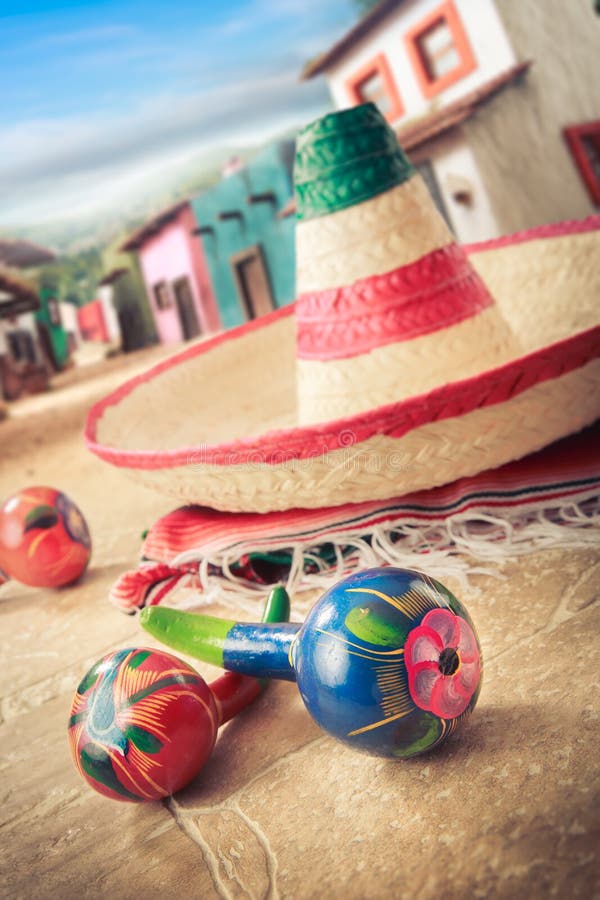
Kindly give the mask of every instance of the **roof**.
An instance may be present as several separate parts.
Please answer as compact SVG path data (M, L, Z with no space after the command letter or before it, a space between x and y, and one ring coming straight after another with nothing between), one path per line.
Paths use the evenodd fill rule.
M137 229L120 245L119 250L124 251L131 251L139 249L148 239L160 232L165 225L174 220L181 211L188 205L189 201L186 199L175 204L163 210L156 215Z
M27 268L42 265L50 262L55 259L55 254L48 249L26 240L6 238L0 238L0 263L9 266L16 268Z
M39 296L34 286L17 275L4 267L0 265L0 318L8 318L23 313L37 310L40 306Z
M511 67L478 87L461 98L436 111L406 124L396 132L400 144L405 151L413 150L436 138L471 117L479 107L507 86L526 73L532 64L530 60ZM296 211L295 198L291 198L279 214L280 217L290 215Z
M459 99L434 112L406 124L397 130L397 135L399 142L404 150L409 151L418 147L471 117L480 106L511 83L526 73L533 61L529 60L509 68Z
M111 270L98 282L98 286L103 286L112 284L118 280L125 274L129 271L126 267L116 267Z
M405 0L382 0L366 14L328 50L306 64L301 74L301 80L307 80L321 73L335 62L349 50L353 45L367 34L376 25L397 7L402 4Z

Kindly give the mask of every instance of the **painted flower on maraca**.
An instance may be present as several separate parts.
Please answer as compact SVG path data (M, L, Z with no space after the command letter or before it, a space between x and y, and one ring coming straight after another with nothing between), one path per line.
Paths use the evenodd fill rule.
M481 668L480 656L474 632L466 620L448 610L436 609L427 613L419 626L413 629L408 636L404 650L404 657L410 694L416 705L442 718L451 719L464 713L479 684Z
M91 541L88 528L82 513L66 495L53 488L38 486L33 486L20 491L4 502L0 508L0 567L6 571L7 575L25 584L33 586L56 587L71 583L81 576L90 561Z
M134 648L111 652L92 667L79 685L73 701L69 725L69 743L76 766L85 780L98 792L114 799L130 801L147 801L160 799L182 788L197 774L211 753L218 727L218 714L213 696L204 679L187 664L168 653L142 648Z

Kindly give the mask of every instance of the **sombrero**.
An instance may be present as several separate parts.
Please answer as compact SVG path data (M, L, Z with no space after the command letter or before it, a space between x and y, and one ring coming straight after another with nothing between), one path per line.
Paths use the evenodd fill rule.
M368 104L325 116L305 128L298 137L295 176L297 212L297 300L294 305L190 347L126 383L90 409L84 437L90 450L143 482L182 501L228 511L263 512L293 508L313 508L387 498L448 483L520 458L595 421L600 415L600 328L597 321L600 293L600 216L536 229L476 245L458 246L423 184L376 107Z

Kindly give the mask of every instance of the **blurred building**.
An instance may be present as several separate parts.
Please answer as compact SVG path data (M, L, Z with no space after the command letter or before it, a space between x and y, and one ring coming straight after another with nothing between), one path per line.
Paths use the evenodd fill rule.
M70 353L73 354L79 347L83 338L79 328L77 312L78 308L74 303L66 301L59 301L59 307L62 324L67 336L67 341Z
M58 295L51 277L47 277L43 267L55 260L55 254L48 249L26 240L1 238L0 243L0 270L2 274L0 292L0 349L3 389L7 399L14 399L22 393L40 390L47 386L49 375L68 366L71 361L69 341L62 320ZM18 275L15 269L21 270Z
M14 400L23 394L41 391L48 387L49 365L41 342L35 315L40 308L40 300L35 286L23 279L20 275L0 264L0 397L7 400Z
M36 314L36 320L40 336L46 356L49 360L54 371L58 372L66 368L71 362L71 350L67 333L62 320L61 307L58 297L58 292L53 284L45 283L42 276L39 293L40 301L40 307Z
M203 249L223 328L230 328L292 302L295 295L295 269L294 220L285 214L286 206L293 195L293 178L292 173L294 146L293 141L279 141L268 146L246 165L229 166L227 175L218 183L192 200L192 207L197 223L196 232L202 240Z
M100 297L105 304L110 304L118 319L121 347L124 352L130 352L156 343L157 337L156 330L137 256L134 252L126 253L119 250L120 241L105 249L103 256L106 273L99 283L98 290Z
M293 141L282 141L269 146L247 165L238 158L226 162L221 180L214 186L193 199L175 204L140 227L121 244L121 252L136 253L156 331L161 342L174 343L229 328L291 302L294 298L294 221L285 213L293 193L292 178Z
M423 175L438 206L461 241L478 240L556 220L582 217L594 211L600 202L600 94L597 90L600 24L591 2L486 0L383 0L321 56L306 65L303 78L325 75L336 109L367 101L376 102L398 134L399 141Z
M220 322L201 243L195 233L197 225L189 201L182 201L163 211L135 231L121 246L123 252L136 251L158 337L162 343L174 343L218 330Z
M95 300L91 301L77 309L77 321L79 332L83 340L87 341L111 344L116 347L121 348L121 334L118 319L110 298L104 295Z

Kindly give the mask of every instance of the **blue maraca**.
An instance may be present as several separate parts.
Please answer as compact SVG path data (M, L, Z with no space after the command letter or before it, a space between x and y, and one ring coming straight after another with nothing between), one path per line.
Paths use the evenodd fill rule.
M142 626L165 644L203 660L237 672L262 677L296 680L304 703L314 720L334 737L358 749L385 757L408 758L432 749L446 739L474 708L479 694L482 672L481 650L470 616L458 599L440 583L416 571L384 567L349 575L329 590L316 603L303 624L248 624L158 607L150 607L141 612Z

